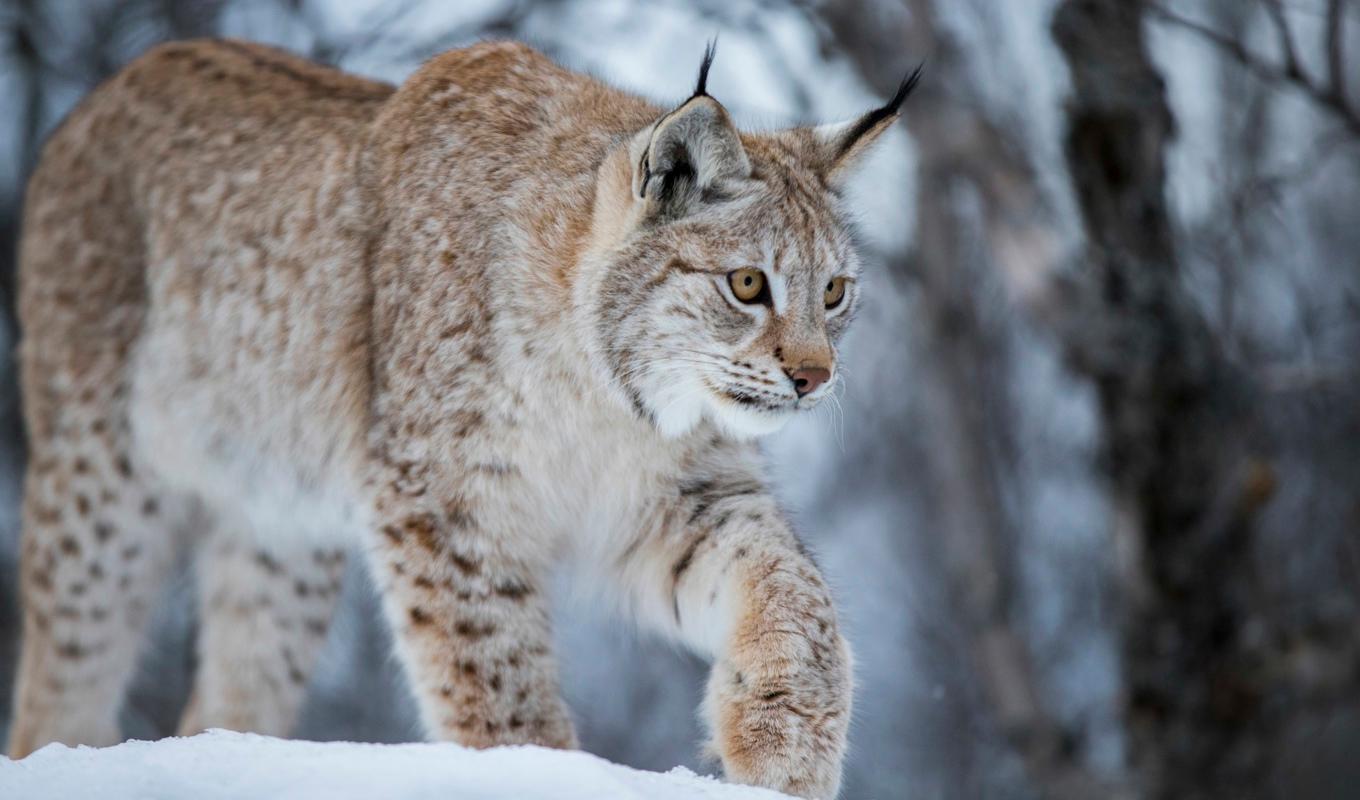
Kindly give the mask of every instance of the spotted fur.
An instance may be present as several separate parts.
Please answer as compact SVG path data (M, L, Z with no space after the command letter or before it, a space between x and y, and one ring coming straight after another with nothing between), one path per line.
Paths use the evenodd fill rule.
M369 559L428 735L478 747L519 742L574 747L573 725L558 694L544 577L564 557L595 570L591 580L640 620L715 659L704 710L728 777L821 798L836 793L850 714L851 666L825 583L769 496L752 439L823 399L833 381L800 396L790 375L801 369L835 370L835 348L858 303L857 268L837 190L843 165L898 111L836 128L739 133L700 75L696 94L676 108L664 109L558 66L522 44L486 43L434 57L398 89L346 75L264 47L226 40L167 44L144 56L86 99L48 143L29 190L20 256L21 376L32 451L22 512L25 637L9 752L18 757L50 741L105 744L119 740L115 717L155 590L178 540L199 544L201 666L183 731L225 726L285 734L292 723L333 607L346 548ZM769 292L764 304L737 301L726 275L750 266L764 270ZM823 288L836 275L851 281L844 302L828 311Z

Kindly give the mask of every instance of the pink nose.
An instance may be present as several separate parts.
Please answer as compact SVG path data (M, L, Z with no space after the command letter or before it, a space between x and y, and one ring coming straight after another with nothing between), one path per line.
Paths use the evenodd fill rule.
M813 392L831 378L831 370L821 367L802 367L789 373L790 377L793 381L796 394L800 398Z

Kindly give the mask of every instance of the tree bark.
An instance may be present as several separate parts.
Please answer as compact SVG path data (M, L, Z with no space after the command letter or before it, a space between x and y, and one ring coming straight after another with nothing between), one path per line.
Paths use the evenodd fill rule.
M1075 315L1067 322L1064 339L1071 362L1096 384L1104 428L1103 457L1115 500L1124 605L1121 648L1125 682L1124 713L1131 773L1145 796L1159 798L1262 797L1267 791L1271 747L1281 722L1271 648L1270 604L1252 564L1253 514L1271 495L1275 478L1267 461L1255 453L1251 386L1229 366L1209 328L1184 291L1166 199L1165 153L1176 130L1162 80L1149 58L1139 4L1120 0L1065 0L1054 18L1053 33L1072 73L1065 152L1089 245Z

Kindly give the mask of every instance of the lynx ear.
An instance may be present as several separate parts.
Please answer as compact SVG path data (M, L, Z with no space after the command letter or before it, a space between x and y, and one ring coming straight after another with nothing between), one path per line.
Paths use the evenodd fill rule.
M635 138L631 151L634 166L633 191L645 207L644 214L649 217L679 218L694 209L709 193L722 188L723 183L749 177L751 167L737 131L724 107L708 94L706 88L707 75L714 56L714 44L710 43L705 53L695 91L689 99Z
M848 122L819 126L813 132L823 152L824 175L833 182L844 177L846 171L899 117L903 103L918 84L924 64L918 66L904 78L891 100L884 105Z

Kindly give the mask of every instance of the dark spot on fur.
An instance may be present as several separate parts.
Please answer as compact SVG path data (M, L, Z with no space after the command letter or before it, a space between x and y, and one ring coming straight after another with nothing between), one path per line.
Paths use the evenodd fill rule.
M30 573L31 582L34 588L43 591L50 591L53 587L52 580L50 572L43 570L35 570Z
M493 674L490 678L488 684L490 688L493 692L499 692L502 687L502 680L500 674Z
M425 625L430 623L432 619L428 612L419 607L414 607L410 609L409 615L411 622L416 625Z
M456 500L449 503L445 509L449 525L456 529L465 530L477 528L476 521L466 503L461 500Z
M99 543L104 543L113 537L115 530L111 524L102 521L96 523L93 528L94 535Z
M672 576L673 582L678 583L683 575L691 565L697 550L711 536L711 531L705 530L692 538L690 542L672 567Z
M420 514L406 519L402 524L403 534L415 537L418 544L424 549L430 552L434 552L438 550L441 544L437 521L432 514Z
M81 549L78 542L74 538L66 535L59 540L59 548L64 555L71 556L79 555Z
M68 641L60 644L54 649L59 658L74 660L78 660L83 658L90 652L78 642L74 641Z
M462 439L467 437L472 433L482 427L485 421L484 416L481 412L473 410L464 410L455 414L451 421L455 426L453 433L454 439Z
M454 632L459 636L467 639L476 640L481 639L495 633L496 629L494 625L490 623L478 624L468 620L459 620L455 623Z
M481 567L481 563L477 561L464 556L456 552L450 553L450 559L460 572L466 576L473 576L479 574Z
M500 597L516 601L521 601L525 598L533 593L533 589L526 584L516 581L511 580L498 583L494 588L494 593Z
M87 516L91 509L91 501L85 494L77 494L74 499L77 511L80 516Z

